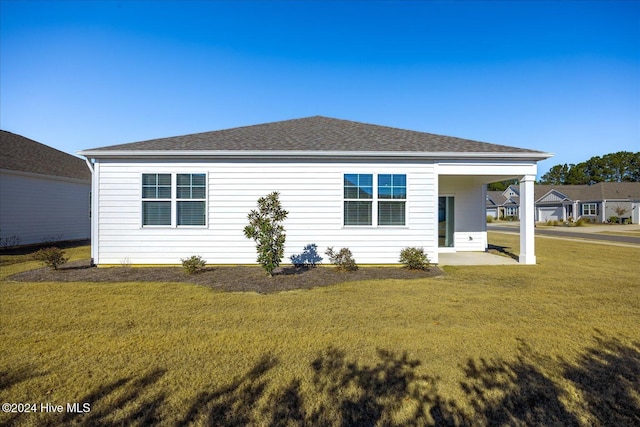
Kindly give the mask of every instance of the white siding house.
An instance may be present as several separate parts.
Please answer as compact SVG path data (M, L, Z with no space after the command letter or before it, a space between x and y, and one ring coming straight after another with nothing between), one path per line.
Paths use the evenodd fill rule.
M59 151L19 135L0 130L0 242L3 247L63 241L90 239L90 197L91 175L84 160Z
M282 205L290 213L284 224L287 233L285 262L309 244L316 244L321 255L327 247L349 247L359 264L397 264L400 250L410 246L423 247L432 261L437 263L439 252L466 251L485 251L487 246L485 215L485 183L517 176L522 179L521 192L532 192L537 161L549 157L547 153L316 116L308 118L86 150L79 153L91 160L93 169L92 257L97 265L140 264L174 264L191 255L201 255L210 264L252 264L256 258L254 242L244 238L243 231L249 211L255 208L257 199L274 191L279 191ZM533 248L533 221L523 221L522 262L535 263Z

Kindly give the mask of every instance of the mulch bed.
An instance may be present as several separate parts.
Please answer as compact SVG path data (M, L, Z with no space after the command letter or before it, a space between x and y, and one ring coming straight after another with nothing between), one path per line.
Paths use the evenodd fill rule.
M138 268L126 267L98 268L90 265L88 260L67 263L56 270L42 268L21 273L11 276L6 280L30 282L177 282L198 284L218 290L233 292L242 292L251 291L261 293L268 293L325 286L352 281L384 279L413 279L435 277L442 274L441 270L433 266L428 270L410 270L398 267L362 267L354 272L345 272L332 267L319 267L315 268L287 266L276 270L273 277L268 277L260 266L231 266L207 267L202 271L191 276L184 273L182 267L142 267Z

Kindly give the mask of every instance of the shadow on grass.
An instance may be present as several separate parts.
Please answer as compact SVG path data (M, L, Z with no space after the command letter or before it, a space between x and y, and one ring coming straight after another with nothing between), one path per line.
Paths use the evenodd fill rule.
M234 381L229 385L216 390L200 392L190 406L184 418L175 425L180 426L187 426L196 423L205 423L205 425L230 426L243 426L251 424L254 416L253 412L257 405L258 400L262 397L268 384L268 380L263 377L274 367L278 364L278 360L270 355L265 355L249 372Z
M158 412L167 397L162 393L155 392L157 383L167 371L158 369L138 378L124 378L101 387L82 397L78 402L91 404L89 412L66 412L61 420L65 424L80 423L87 426L102 425L147 425L156 424L161 421ZM123 416L116 416L117 422L112 421L119 411Z
M519 256L514 253L510 251L509 252L510 247L500 246L501 245L488 244L488 246L487 250L490 251L494 251L511 258L517 261L519 261Z
M473 410L473 419L464 424L470 425L505 425L548 426L580 426L577 417L566 408L560 399L565 396L565 392L542 372L533 359L537 358L529 349L521 350L516 361L512 362L497 360L488 361L483 359L476 361L470 359L464 369L466 379L461 385Z
M46 373L38 373L36 367L32 365L28 365L11 371L0 371L0 392L22 382L38 377L46 375Z
M461 368L466 377L459 386L467 397L463 403L446 400L438 391L439 378L420 372L420 361L412 359L406 354L379 350L377 361L371 364L363 364L349 358L345 352L335 348L325 349L310 365L311 374L307 379L292 378L284 385L275 385L271 379L272 371L280 363L276 357L266 354L247 372L224 386L200 391L181 413L172 415L175 426L201 425L232 426L257 425L282 426L345 426L376 425L395 426L491 426L495 425L560 426L635 426L640 425L640 403L638 399L640 380L640 348L639 344L625 345L615 339L596 338L593 346L589 348L573 363L541 357L523 343L515 360L469 360ZM83 397L82 402L91 402L91 412L84 414L65 414L61 423L83 425L139 425L168 424L167 415L160 410L166 403L166 397L158 383L166 372L157 370L137 378L125 378L99 388ZM544 372L549 364L560 368L561 376L579 391L581 408L577 409L575 398ZM573 398L573 407L566 406Z
M611 426L640 426L640 343L636 342L633 346L627 346L614 339L605 339L601 337L596 337L597 346L589 349L582 355L578 363L573 365L565 362L563 365L564 377L572 382L583 395L583 401L586 412L590 413L597 424Z

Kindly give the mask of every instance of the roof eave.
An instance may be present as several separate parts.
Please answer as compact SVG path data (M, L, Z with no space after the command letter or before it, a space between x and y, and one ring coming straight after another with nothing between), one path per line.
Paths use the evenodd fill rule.
M550 153L538 152L421 152L391 151L329 151L259 150L205 150L199 151L189 150L84 150L77 153L88 158L177 158L203 158L222 159L253 158L308 159L319 158L326 159L337 158L404 159L445 159L449 160L496 159L541 161L554 155Z

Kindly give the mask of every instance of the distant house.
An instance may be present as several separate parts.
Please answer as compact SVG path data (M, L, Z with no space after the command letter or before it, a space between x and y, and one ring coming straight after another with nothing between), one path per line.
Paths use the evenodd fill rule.
M583 218L593 222L606 222L612 217L618 217L622 220L629 220L635 224L640 223L640 182L602 182L590 185L538 185L534 186L535 194L535 219L540 222L577 220ZM518 217L519 201L519 191L517 186L511 186L503 192L496 192L488 191L486 204L487 214L495 218L502 218L510 216Z
M575 219L584 218L594 222L606 222L614 216L624 219L630 219L632 223L636 224L640 223L640 182L602 182L597 184L587 185L563 185L559 186L543 185L536 186L536 217L538 221L556 220L565 221L571 218Z
M62 241L89 239L90 235L90 187L91 173L84 160L62 152L22 136L5 131L0 131L0 242L3 247Z
M520 202L519 197L519 191L516 185L512 185L503 191L487 191L487 216L491 216L495 219L514 218L519 218L519 206Z
M177 264L182 258L198 254L211 264L236 264L255 263L255 244L242 235L249 211L255 208L257 199L273 191L280 192L282 206L290 212L284 224L287 234L285 261L309 244L316 244L321 255L329 247L349 247L359 264L396 264L402 248L422 246L432 262L437 263L439 252L485 251L487 247L486 219L484 213L485 183L517 177L521 182L521 211L529 214L521 224L520 261L526 264L534 264L533 186L538 161L551 156L543 152L426 133L317 116L312 117L84 150L80 154L93 161L92 256L97 265L119 265L124 259L133 264Z

